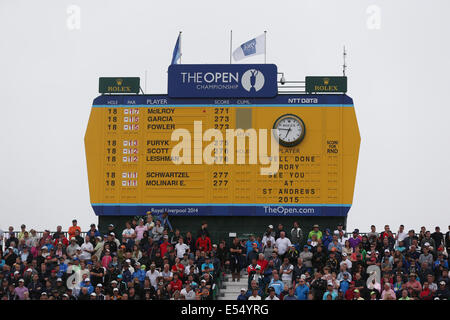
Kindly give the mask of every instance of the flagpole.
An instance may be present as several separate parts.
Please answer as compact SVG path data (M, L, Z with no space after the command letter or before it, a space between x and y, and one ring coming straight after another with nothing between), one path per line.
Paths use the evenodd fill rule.
M230 30L230 64L232 64L232 30Z
M182 38L181 40L182 36L181 38L182 31L179 32L180 41L179 45L180 53L180 63L181 65L181 61L182 53L181 46Z
M266 42L267 44L266 37L267 31L264 31L264 40L265 38L264 43L265 43L264 54L264 62L266 65Z

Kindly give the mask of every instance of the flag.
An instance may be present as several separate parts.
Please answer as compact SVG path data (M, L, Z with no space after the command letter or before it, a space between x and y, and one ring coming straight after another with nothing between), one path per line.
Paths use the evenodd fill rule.
M177 64L179 59L181 58L181 31L178 37L176 44L174 48L172 60L171 64Z
M234 60L237 61L246 58L246 57L265 53L265 34L263 34L242 44L237 48L234 50L233 55Z

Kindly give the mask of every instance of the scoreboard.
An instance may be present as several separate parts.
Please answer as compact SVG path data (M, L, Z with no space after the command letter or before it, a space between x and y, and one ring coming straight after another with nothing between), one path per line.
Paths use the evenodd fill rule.
M164 95L102 95L94 100L85 137L85 146L91 204L97 215L143 215L149 210L155 213L167 211L170 215L189 216L346 216L352 202L360 142L359 132L352 98L344 94L279 94L272 98L175 98ZM204 131L210 128L220 130L225 138L227 129L267 129L269 133L283 117L290 116L301 121L303 137L297 145L279 145L278 172L270 175L262 175L260 169L266 166L260 163L230 164L225 162L209 164L198 160L198 156L210 142L193 135L191 146L192 162L176 164L172 151L179 141L172 141L172 135L178 128L194 133L194 122L200 122ZM212 142L226 159L230 141L222 140ZM249 153L249 144L245 145L245 154Z

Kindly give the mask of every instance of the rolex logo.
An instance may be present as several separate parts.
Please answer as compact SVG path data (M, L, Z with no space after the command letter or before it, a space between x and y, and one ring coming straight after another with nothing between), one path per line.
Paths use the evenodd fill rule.
M324 85L328 85L329 83L329 78L324 78Z
M121 86L123 82L123 79L116 79L116 82L118 86Z

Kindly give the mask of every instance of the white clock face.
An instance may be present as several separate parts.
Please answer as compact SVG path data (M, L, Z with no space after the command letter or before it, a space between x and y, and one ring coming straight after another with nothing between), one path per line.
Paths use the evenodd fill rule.
M276 130L280 144L284 146L294 146L300 143L305 133L305 127L303 121L298 117L294 115L287 114L287 115L282 116L275 122L274 127Z

